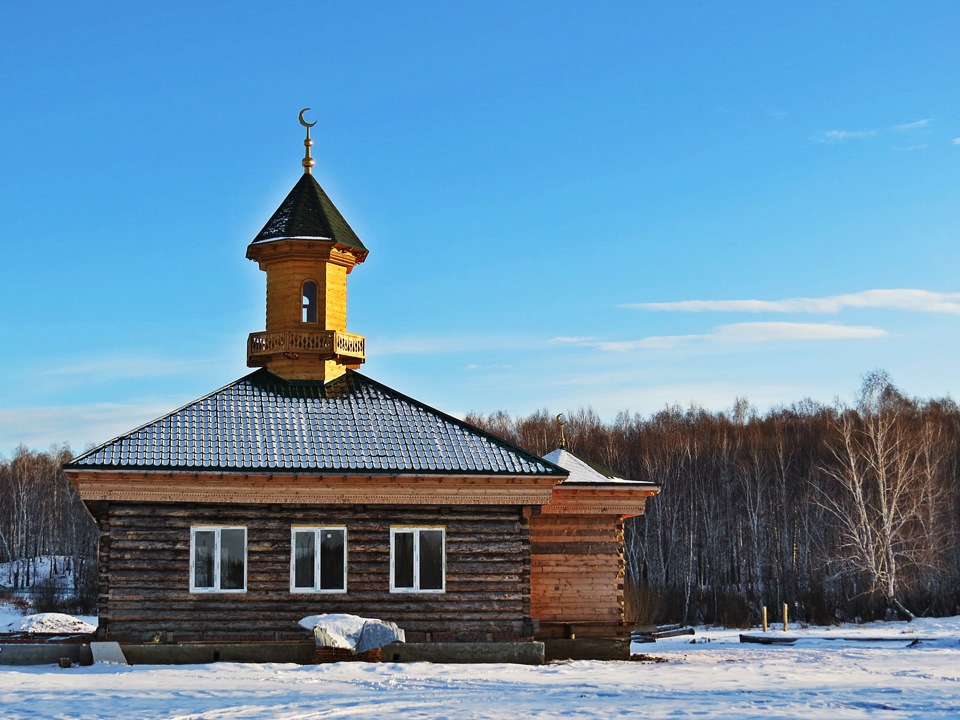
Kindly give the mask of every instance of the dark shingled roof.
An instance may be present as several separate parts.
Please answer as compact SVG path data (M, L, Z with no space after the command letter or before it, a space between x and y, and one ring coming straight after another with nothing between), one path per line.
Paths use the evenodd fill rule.
M480 474L565 476L568 471L353 371L327 383L285 380L265 370L259 370L211 394L86 453L67 464L66 469L138 469L192 471L230 471L359 474L400 473L431 474Z
M305 173L296 184L274 214L251 244L261 243L283 238L303 238L329 241L366 251L365 247L313 176Z

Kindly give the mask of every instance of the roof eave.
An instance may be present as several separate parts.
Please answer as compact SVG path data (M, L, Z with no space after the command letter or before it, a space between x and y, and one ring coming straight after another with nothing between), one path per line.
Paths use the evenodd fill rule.
M333 468L257 467L186 466L78 464L74 462L63 464L64 472L90 472L172 474L210 474L247 476L251 475L289 477L300 476L323 477L414 477L425 476L448 477L491 477L507 479L516 478L548 478L555 482L562 482L564 476L558 472L504 472L486 469L471 470L453 469L425 469L407 468L403 469Z

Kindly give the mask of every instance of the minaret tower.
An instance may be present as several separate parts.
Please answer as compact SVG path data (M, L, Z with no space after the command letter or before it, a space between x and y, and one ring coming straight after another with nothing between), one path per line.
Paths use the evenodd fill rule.
M310 128L317 123L307 123L303 117L306 107L299 115L300 123L306 128L304 173L269 221L247 248L246 257L257 262L266 273L266 332L251 333L248 338L247 363L249 367L262 367L286 379L329 382L343 374L347 368L356 369L365 359L365 337L346 333L346 276L366 258L368 251L313 177Z

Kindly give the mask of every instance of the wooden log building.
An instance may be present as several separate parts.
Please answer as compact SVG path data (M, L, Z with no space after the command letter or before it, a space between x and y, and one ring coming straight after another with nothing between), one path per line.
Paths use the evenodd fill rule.
M301 178L246 251L266 274L266 329L248 336L248 365L259 369L219 390L81 455L64 467L99 526L99 637L124 642L216 642L303 639L300 617L328 612L377 617L400 624L409 641L521 641L573 633L603 635L623 626L623 516L639 514L657 487L598 472L562 449L542 459L356 372L365 359L365 337L346 332L346 278L369 252L313 177L309 126Z

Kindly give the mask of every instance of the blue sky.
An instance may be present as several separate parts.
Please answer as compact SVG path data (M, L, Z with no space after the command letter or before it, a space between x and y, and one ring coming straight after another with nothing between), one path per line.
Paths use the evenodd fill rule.
M622 409L647 414L673 403L723 409L744 396L762 409L808 397L824 402L852 396L865 372L883 367L906 393L930 398L958 394L960 223L960 4L952 2L553 2L436 2L146 3L5 4L0 13L0 146L2 150L0 322L5 347L0 385L0 452L67 441L76 451L127 430L245 375L245 336L264 327L264 278L244 250L301 174L302 134L296 112L312 107L317 178L371 251L350 277L349 330L368 336L366 374L449 413L561 411L590 406L609 419Z

